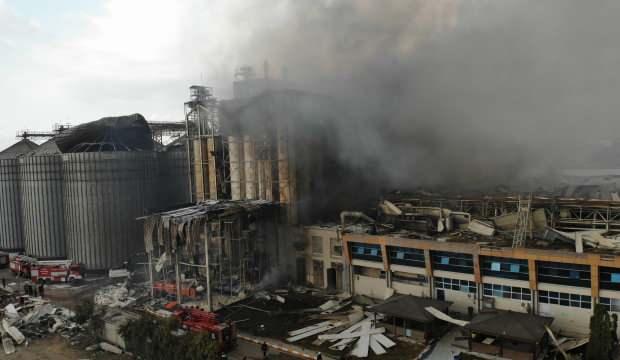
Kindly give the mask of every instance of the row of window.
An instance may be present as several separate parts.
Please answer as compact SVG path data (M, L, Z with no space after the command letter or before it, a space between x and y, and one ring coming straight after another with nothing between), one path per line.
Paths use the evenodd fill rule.
M388 249L390 262L396 264L418 267L425 267L425 260L424 251L419 249L410 248L394 247L389 247Z
M528 280L528 272L529 272L527 260L495 257L481 257L481 270L483 275L513 279Z
M352 257L357 259L373 261L382 261L382 256L381 247L378 245L369 244L353 243L351 247L352 253Z
M550 291L546 291L540 290L538 293L538 297L539 303L543 303L550 304L589 309L591 308L591 296L558 292Z
M473 256L470 254L448 252L438 251L432 251L431 255L433 267L436 269L464 273L473 274Z
M444 289L451 290L460 291L468 293L476 293L476 286L475 282L471 281L438 277L434 277L434 284L435 288L440 289Z
M536 261L537 278L539 282L573 286L591 287L591 271L589 265ZM481 271L483 275L504 278L524 280L528 280L529 267L527 260L496 257L481 256ZM437 251L431 251L431 258L434 269L473 274L473 258L471 254ZM391 263L417 267L425 267L424 251L419 249L398 247L388 247L388 256ZM351 249L353 258L382 262L382 254L380 245L353 243ZM620 269L600 267L600 289L620 290Z
M517 287L501 285L496 284L484 283L483 286L483 295L489 297L493 297L511 299L526 301L531 301L531 293L530 289L526 288Z

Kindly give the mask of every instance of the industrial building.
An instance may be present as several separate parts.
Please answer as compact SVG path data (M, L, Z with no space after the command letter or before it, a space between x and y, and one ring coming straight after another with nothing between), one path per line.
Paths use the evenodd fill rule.
M319 287L327 287L328 268L335 268L334 259L340 259L344 263L343 282L351 293L385 300L396 293L451 302L450 310L471 318L475 314L500 310L531 314L553 319L552 329L564 335L587 336L594 303L602 303L613 313L620 313L620 259L617 255L618 203L611 201L535 197L530 200L520 200L515 197L489 197L474 199L421 198L379 203L376 220L366 217L344 219L339 226L314 226L306 228L307 248L297 254L306 257L307 281ZM514 234L524 225L526 236L520 246ZM530 219L524 224L518 219L526 211ZM342 238L342 248L329 245Z

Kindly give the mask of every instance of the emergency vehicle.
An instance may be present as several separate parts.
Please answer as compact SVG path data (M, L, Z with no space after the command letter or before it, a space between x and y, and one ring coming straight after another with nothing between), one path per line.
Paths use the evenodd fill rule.
M22 255L18 255L10 261L10 268L12 272L20 276L29 277L33 283L41 283L68 282L72 283L83 278L81 271L80 265L74 263L70 260L48 260L42 261L35 258Z
M39 261L32 266L30 273L31 281L34 283L54 283L65 282L74 283L79 280L83 279L81 272L80 265L73 264L71 260L63 260L61 261Z
M18 255L10 260L10 270L14 273L20 276L30 277L30 271L33 264L37 262L37 258L30 257L23 255Z

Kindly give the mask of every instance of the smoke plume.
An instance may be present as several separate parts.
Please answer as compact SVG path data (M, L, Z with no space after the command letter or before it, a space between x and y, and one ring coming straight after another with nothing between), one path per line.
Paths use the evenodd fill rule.
M603 1L595 3L571 0L540 1L374 0L339 1L335 0L291 1L276 1L265 8L263 3L248 11L256 16L249 26L247 46L240 46L241 57L256 65L269 58L272 69L285 65L291 78L299 88L335 96L344 108L338 134L344 148L340 156L351 165L367 170L387 186L408 187L433 184L461 188L475 188L501 184L539 186L552 179L555 169L618 167L616 156L605 162L591 156L594 152L606 151L604 144L614 141L620 125L616 118L619 111L620 73L617 69L620 52L617 43L619 3Z

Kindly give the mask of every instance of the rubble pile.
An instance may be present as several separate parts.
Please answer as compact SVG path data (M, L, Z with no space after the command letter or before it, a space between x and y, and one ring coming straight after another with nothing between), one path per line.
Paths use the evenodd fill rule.
M94 296L94 303L101 306L126 308L125 307L135 304L147 296L147 289L143 286L135 286L129 287L127 282L120 283L103 287L97 290Z
M0 332L2 339L3 352L8 355L16 351L15 345L27 345L31 339L42 338L50 334L58 334L67 339L73 344L78 344L84 336L84 329L72 320L75 315L71 310L53 305L45 300L29 296L19 296L11 294L0 294L0 304L2 312Z

